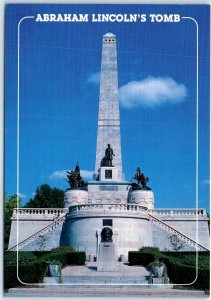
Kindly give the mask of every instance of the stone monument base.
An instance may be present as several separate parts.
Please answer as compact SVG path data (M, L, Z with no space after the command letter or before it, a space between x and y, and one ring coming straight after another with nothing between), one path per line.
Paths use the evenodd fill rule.
M117 258L115 254L114 242L101 242L99 246L99 250L98 261L97 271L109 272L110 271L121 271L117 266Z
M151 285L150 284L150 288L154 289L158 288L159 289L173 289L173 284L171 284L170 285L168 276L165 280L164 277L160 277L162 278L153 278L153 281Z

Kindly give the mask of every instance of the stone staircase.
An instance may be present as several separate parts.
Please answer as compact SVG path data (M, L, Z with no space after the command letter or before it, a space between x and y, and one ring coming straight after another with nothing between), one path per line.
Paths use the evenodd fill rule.
M98 263L96 262L87 262L85 266L66 266L62 271L62 275L63 283L71 285L72 284L82 285L83 284L96 284L99 286L105 284L123 285L126 284L137 284L148 285L148 280L149 272L143 267L130 266L126 263L118 262L118 268L117 266L118 271L102 271L104 272L97 271L97 267Z
M209 251L209 249L198 243L186 235L177 230L165 222L150 214L148 214L151 222L155 225L164 230L170 234L175 234L180 240L193 247L198 251Z
M139 277L133 276L135 277L117 276L111 276L98 275L89 277L85 276L64 276L63 279L63 284L68 283L80 285L85 284L90 285L90 282L94 282L95 286L96 284L100 286L106 284L113 284L121 286L121 285L130 284L135 284L135 285L139 284L144 285L148 285L148 283L146 277Z
M8 249L7 251L17 251L17 249L20 250L37 239L41 236L45 235L53 231L63 224L63 223L65 219L66 215L63 215L63 216L54 221L47 226L40 230L34 234L30 236L18 244Z

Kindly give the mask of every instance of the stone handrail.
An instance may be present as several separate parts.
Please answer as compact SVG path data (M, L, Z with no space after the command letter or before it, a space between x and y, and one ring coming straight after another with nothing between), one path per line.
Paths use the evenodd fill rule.
M13 211L13 217L16 217L17 215L21 216L25 216L30 215L28 216L37 215L42 215L51 216L56 214L57 215L64 215L68 212L68 208L14 208ZM152 209L147 211L152 215L172 216L187 215L192 215L206 216L206 210L204 209L197 209L171 208L168 208L164 209ZM76 205L71 207L71 209L76 209L76 207L81 207L80 210L85 210L88 208L86 207L97 209L105 209L106 207L110 207L106 209L110 209L133 210L145 210L148 208L134 204L128 204L130 203L122 204L113 203L111 204L90 204Z
M20 249L22 248L39 237L39 236L49 232L53 230L62 222L63 222L66 216L67 215L63 215L63 216L54 221L47 226L30 236L21 242L14 246L8 249L7 251L16 251L18 246L18 249Z
M194 247L199 251L209 251L209 249L203 246L192 239L186 235L177 230L168 224L163 221L162 221L154 216L153 216L150 214L148 214L150 218L150 221L157 226L158 226L163 229L169 233L174 234L181 240L190 245Z
M167 209L155 209L149 210L149 213L152 215L172 216L176 216L183 215L187 216L189 215L194 216L192 215L206 216L206 210L204 209L197 209L173 208L169 208Z
M100 213L117 212L135 212L140 213L142 212L147 213L147 208L139 205L129 204L119 204L113 203L115 204L90 204L76 205L69 208L69 213L67 214L71 216L79 214L83 212L96 212L96 211Z
M62 215L66 214L68 211L68 209L66 208L14 208L13 211L13 217L15 217L17 215L51 215L57 214Z

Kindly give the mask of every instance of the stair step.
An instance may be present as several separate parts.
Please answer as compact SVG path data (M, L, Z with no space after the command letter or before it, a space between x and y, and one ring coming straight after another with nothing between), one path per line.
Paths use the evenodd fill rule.
M9 289L8 293L3 294L6 296L52 296L61 296L68 296L66 297L75 296L143 296L156 296L173 297L177 296L182 297L207 297L203 291L199 291L170 289L165 289L165 290L161 288L157 289L145 288L136 287L132 288L132 286L127 286L127 288L123 288L120 286L115 288L113 287L105 288L105 286L101 288L97 286L93 287L86 286L81 287L77 286L78 287L71 287L51 288L53 287L47 288L15 288Z
M142 277L130 276L129 277L123 276L63 276L62 279L63 279L63 283L78 283L76 284L83 283L92 283L92 282L96 284L105 283L114 283L118 284L122 283L135 284L148 284L147 278L146 277Z

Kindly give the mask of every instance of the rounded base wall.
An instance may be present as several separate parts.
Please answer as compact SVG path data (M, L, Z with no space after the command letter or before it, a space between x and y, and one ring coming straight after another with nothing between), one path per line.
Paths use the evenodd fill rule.
M67 244L71 246L77 250L81 250L85 251L87 255L98 255L98 248L101 241L101 232L103 228L103 220L108 219L112 219L113 240L118 257L121 255L128 257L128 251L133 251L138 249L144 246L152 246L152 234L149 220L144 218L118 217L109 217L105 218L99 217L88 217L86 218L69 218L67 225Z

